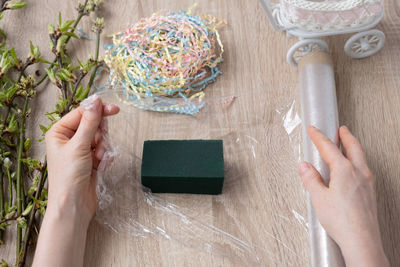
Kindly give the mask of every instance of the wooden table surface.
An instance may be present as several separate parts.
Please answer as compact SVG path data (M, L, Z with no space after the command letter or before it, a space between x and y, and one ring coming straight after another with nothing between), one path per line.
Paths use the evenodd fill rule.
M158 114L145 114L137 121L126 123L127 114L115 118L110 125L121 129L119 137L126 136L128 148L140 157L141 143L145 138L208 138L223 137L226 144L225 150L228 172L224 193L220 196L160 196L181 207L203 225L193 231L196 238L204 229L204 238L184 244L191 230L171 229L171 241L159 234L135 237L123 232L116 234L95 221L91 224L86 245L85 266L309 266L309 243L305 219L307 214L304 190L295 170L299 144L298 127L289 137L283 126L282 118L293 105L298 112L298 77L296 69L285 62L286 51L298 40L273 31L258 1L226 0L199 0L196 12L212 14L227 21L227 26L220 31L226 51L221 69L224 74L205 92L218 100L222 96L238 96L229 107L212 107L194 120L179 116L164 124L168 131L161 127L164 117ZM340 123L348 126L364 145L370 166L376 176L379 219L385 251L393 266L400 265L400 152L400 0L385 0L386 14L377 28L385 32L387 40L382 51L366 60L352 60L344 54L343 46L349 35L338 36L327 38L335 66ZM22 10L6 14L0 26L8 35L8 41L22 55L28 53L28 39L39 45L45 57L53 58L46 50L48 43L47 24L56 23L58 11L62 11L64 18L74 18L76 1L43 1L32 1ZM106 22L105 33L113 33L158 10L170 10L187 9L194 1L172 0L106 1L103 12ZM43 114L53 108L59 93L55 87L47 84L41 87L38 98L32 105L34 121L29 124L31 134L38 139L37 124L45 121ZM140 205L138 196L132 196L126 204L135 217L161 228L170 228L174 220L153 208ZM8 233L5 245L0 245L0 257L13 263L15 250L13 233ZM94 42L87 39L79 44L72 42L68 49L79 55L93 54ZM89 20L85 19L82 25L84 30L89 29ZM35 146L36 154L43 154L43 147ZM241 251L240 256L229 253L233 251ZM102 41L109 44L110 39L104 37ZM211 251L207 251L207 244L211 244Z

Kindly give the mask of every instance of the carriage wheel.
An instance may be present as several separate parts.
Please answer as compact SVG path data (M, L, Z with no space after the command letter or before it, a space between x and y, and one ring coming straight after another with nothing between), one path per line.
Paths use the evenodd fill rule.
M328 52L328 46L326 42L320 39L306 39L298 41L295 45L294 45L290 48L287 54L287 60L291 65L296 66L301 58L305 55L311 52Z
M376 29L358 33L349 38L346 43L344 47L345 53L349 56L353 58L363 58L368 57L376 53L381 49L383 45L385 40L385 36L383 32Z

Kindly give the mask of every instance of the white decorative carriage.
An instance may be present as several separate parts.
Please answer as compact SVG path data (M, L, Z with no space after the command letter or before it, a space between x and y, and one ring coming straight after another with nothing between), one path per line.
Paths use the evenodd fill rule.
M383 16L384 12L383 0L280 0L280 3L273 4L268 0L260 0L275 31L286 31L288 36L297 36L300 40L290 48L287 54L287 61L291 64L296 66L299 59L304 55L312 51L328 51L328 45L320 37L342 34L356 33L348 39L344 46L344 50L347 55L353 58L362 58L370 56L378 52L382 47L385 40L385 36L383 32L373 28L379 23Z

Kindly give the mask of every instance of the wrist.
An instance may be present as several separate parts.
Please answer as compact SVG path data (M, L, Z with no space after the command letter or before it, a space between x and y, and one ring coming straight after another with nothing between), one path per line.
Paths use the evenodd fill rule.
M383 249L382 243L379 235L374 237L374 234L367 234L363 236L350 237L344 242L339 243L340 247L346 263L346 266L355 266L376 267L374 266L384 267L389 266L389 264Z
M57 223L67 224L72 225L76 228L80 228L86 231L89 226L92 216L89 216L86 211L83 210L85 206L79 203L81 201L72 200L68 197L59 196L55 198L49 196L49 198L45 216L53 221L57 221Z
M79 213L76 205L63 205L59 203L65 203L59 200L59 196L56 200L49 197L49 202L40 231L38 243L35 254L33 266L83 266L83 260L87 234L87 231L90 220L88 220Z

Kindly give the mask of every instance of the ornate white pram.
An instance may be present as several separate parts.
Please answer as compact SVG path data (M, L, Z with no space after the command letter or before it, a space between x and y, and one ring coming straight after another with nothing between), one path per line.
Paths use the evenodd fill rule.
M301 40L291 47L287 54L287 59L290 64L297 65L298 60L304 55L312 51L326 51L328 48L326 42L317 38L326 36L351 33L356 33L349 38L345 44L344 49L347 55L353 58L362 58L370 56L378 52L382 47L385 40L385 36L383 32L372 28L376 26L383 17L384 11L383 0L324 0L320 1L314 0L280 0L280 3L274 4L267 0L260 0L275 31L286 31L288 36L296 36Z

